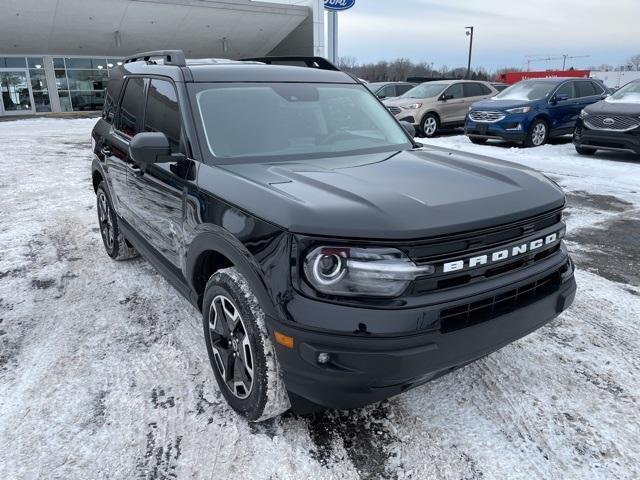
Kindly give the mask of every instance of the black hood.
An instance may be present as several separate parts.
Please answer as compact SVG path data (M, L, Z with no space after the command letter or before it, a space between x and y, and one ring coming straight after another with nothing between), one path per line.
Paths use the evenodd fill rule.
M628 115L640 117L640 104L635 103L609 102L604 100L588 106L584 110L589 114L612 115Z
M475 155L433 147L426 147L412 151L277 163L245 163L219 166L205 173L204 185L213 185L212 193L225 198L242 198L235 206L293 232L311 235L367 239L416 239L491 227L523 219L561 207L564 203L564 195L560 188L537 171L515 164Z

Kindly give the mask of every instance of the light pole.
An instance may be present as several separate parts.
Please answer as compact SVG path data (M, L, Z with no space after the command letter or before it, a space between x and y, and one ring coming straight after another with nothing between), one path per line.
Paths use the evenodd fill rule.
M470 37L469 51L468 64L467 75L467 79L470 79L471 75L471 63L472 53L473 43L474 27L472 26L467 26L466 29L466 35Z

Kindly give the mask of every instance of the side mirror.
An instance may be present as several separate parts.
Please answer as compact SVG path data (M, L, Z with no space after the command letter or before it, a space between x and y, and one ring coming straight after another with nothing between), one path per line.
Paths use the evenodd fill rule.
M605 99L609 97L610 95L609 93L605 92L603 92L601 96L602 99Z
M165 134L160 132L142 132L134 136L129 145L129 154L131 159L137 164L142 166L162 162L171 161L171 152L169 142Z
M565 101L569 100L569 95L565 94L556 94L554 97L554 103L562 102Z
M445 102L453 98L453 96L449 94L443 94L440 96L440 100Z
M416 136L416 132L415 128L411 123L404 121L400 121L400 123L403 128L411 138L415 138Z

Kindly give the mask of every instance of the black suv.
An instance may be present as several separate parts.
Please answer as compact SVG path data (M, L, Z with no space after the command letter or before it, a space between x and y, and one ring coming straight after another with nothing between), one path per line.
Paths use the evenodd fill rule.
M130 258L140 252L202 313L205 342L217 382L230 405L251 420L267 419L290 408L301 414L324 408L355 408L396 395L480 358L544 325L573 303L576 288L571 261L562 240L566 229L561 214L566 200L561 189L538 172L515 164L418 144L360 81L320 58L304 62L311 68L280 65L272 59L250 62L210 60L185 61L181 51L143 53L126 60L109 83L103 115L94 128L92 176L97 199L100 228L106 251L114 259Z
M577 121L573 139L577 153L584 155L594 155L597 150L622 151L629 151L640 155L640 80L636 80L627 84L611 95L599 102L586 107L581 112Z

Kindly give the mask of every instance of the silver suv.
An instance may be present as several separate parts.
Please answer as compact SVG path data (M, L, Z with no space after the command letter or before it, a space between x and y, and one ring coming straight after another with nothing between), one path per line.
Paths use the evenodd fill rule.
M463 127L468 109L473 103L483 99L492 97L499 92L489 82L464 80L448 80L422 83L399 97L382 102L399 121L405 121L413 124L417 131L428 137L433 137L443 128Z

